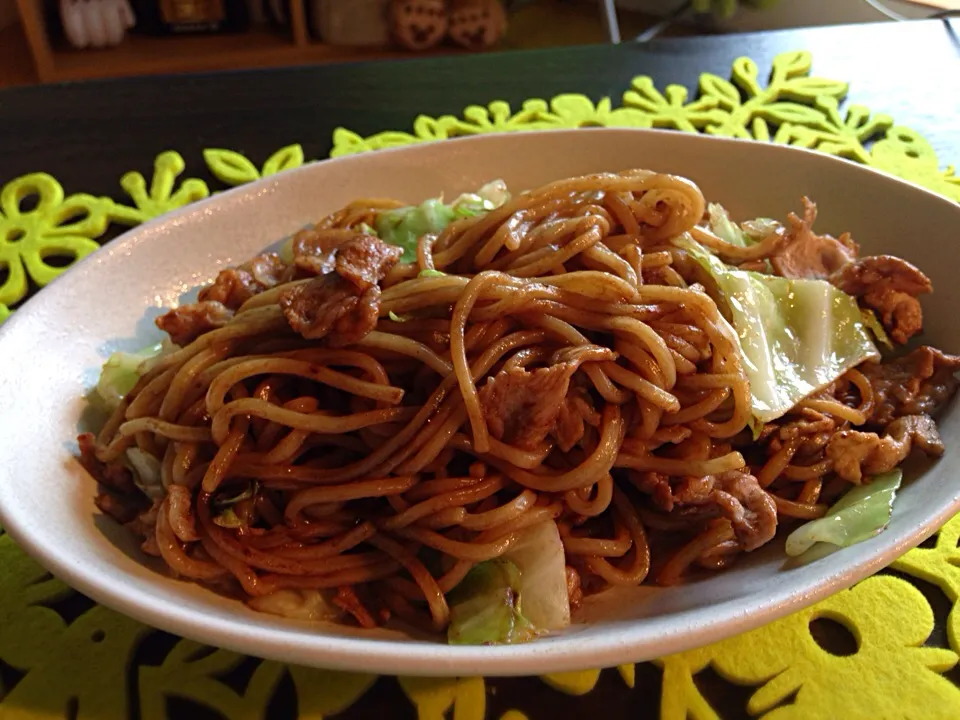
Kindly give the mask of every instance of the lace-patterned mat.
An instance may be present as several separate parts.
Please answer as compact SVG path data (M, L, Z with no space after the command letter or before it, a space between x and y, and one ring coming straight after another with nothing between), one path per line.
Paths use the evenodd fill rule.
M92 603L46 573L0 531L0 720L218 717L227 719L365 717L377 712L400 717L521 720L526 717L578 716L601 709L614 716L706 720L722 717L804 718L960 718L960 519L958 515L923 545L895 561L891 568L806 610L749 633L707 647L641 664L524 679L456 679L390 678L317 670L246 657L168 635ZM846 157L905 178L960 202L960 179L951 167L942 169L930 144L915 130L895 125L893 118L852 103L840 110L848 89L845 82L813 77L808 52L778 55L765 85L753 60L741 57L732 65L732 81L709 73L701 75L697 98L676 84L660 92L649 77L636 77L618 103L574 94L526 101L517 111L504 102L466 108L461 116L417 117L410 131L387 131L365 138L343 127L334 131L332 156L480 133L591 126L660 127L796 145ZM186 162L176 151L158 154L150 182L136 170L123 175L116 199L66 193L54 177L40 172L11 180L0 189L0 323L37 287L43 287L77 260L93 252L120 227L134 225L211 194L207 181L182 177ZM213 178L230 187L300 165L306 160L299 144L279 149L260 166L230 149L208 149L203 158Z

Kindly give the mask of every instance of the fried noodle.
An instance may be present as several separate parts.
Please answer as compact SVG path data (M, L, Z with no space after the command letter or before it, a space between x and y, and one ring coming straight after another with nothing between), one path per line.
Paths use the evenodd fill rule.
M337 596L345 606L363 602L384 612L353 612L364 626L391 613L441 632L451 615L446 595L474 565L504 555L534 524L556 523L564 546L572 599L613 586L679 582L700 569L719 569L773 539L779 519L820 517L831 499L833 462L824 450L831 437L867 422L878 402L869 379L857 368L792 409L753 440L750 427L750 388L737 340L698 272L672 240L686 233L731 262L756 262L778 251L785 238L773 235L747 249L733 247L702 226L708 208L699 189L689 180L643 170L566 179L517 196L501 207L421 238L410 263L384 256L362 227L397 201L356 201L295 239L306 251L292 263L273 260L275 274L246 295L220 301L231 311L226 321L186 339L147 370L97 437L80 443L114 510L176 574L262 600L287 590L346 589ZM321 280L335 281L347 244L361 241L382 260L379 273L360 262L356 287L337 285L337 316L322 330L297 328L290 316ZM132 448L159 463L164 491L152 504L110 473Z

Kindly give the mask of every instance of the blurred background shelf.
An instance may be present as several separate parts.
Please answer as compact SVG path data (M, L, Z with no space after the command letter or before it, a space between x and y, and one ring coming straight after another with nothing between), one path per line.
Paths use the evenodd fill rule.
M18 23L14 23L0 30L0 87L28 84L37 81L37 76L27 42L22 29Z
M295 43L281 32L264 29L253 29L242 33L220 35L156 37L130 35L117 47L100 50L77 50L59 44L53 48L53 70L48 80L56 81L111 77L280 66L368 59L384 59L420 56L398 48L360 48L338 47L312 42L301 45ZM458 49L450 47L430 51L425 54L455 53Z
M0 86L113 77L282 66L377 59L396 59L455 54L468 52L448 43L427 51L413 52L395 46L373 47L342 47L315 40L309 32L305 0L283 0L290 11L288 28L257 26L239 33L150 36L133 30L118 46L101 50L70 48L44 0L0 0L0 16L4 3L19 10L19 22L0 30ZM506 36L496 46L500 49L521 49L604 42L607 38L596 0L530 0L512 3L515 11L511 12ZM620 12L625 36L636 35L658 21L646 12ZM665 34L692 34L692 29L676 25Z
M392 59L468 52L446 43L425 52L408 51L395 46L369 47L344 47L312 38L308 5L315 0L247 0L285 9L286 28L254 23L251 29L242 32L159 36L144 34L140 26L129 32L119 46L102 50L75 50L67 44L57 18L56 0L0 0L0 86L99 78L324 63L376 59ZM656 25L663 36L703 34L712 32L747 31L836 23L890 20L865 0L780 0L767 11L745 10L718 22L702 16L662 26L662 14L683 4L681 0L617 0L622 38L634 38ZM506 34L495 49L526 49L607 42L608 38L600 11L600 0L503 0L510 11ZM885 0L886 7L910 17L924 17L939 7L960 7L960 0Z
M77 50L58 43L53 48L53 80L69 80L121 75L135 75L220 69L245 66L282 64L287 54L298 49L289 40L278 33L256 30L237 35L157 37L130 35L117 47L99 50Z
M412 52L396 46L348 47L327 44L312 38L307 27L303 0L287 0L289 11L289 26L283 29L256 25L244 31L209 34L179 34L159 36L130 32L118 46L101 49L75 49L48 23L49 13L45 11L41 0L16 0L20 21L0 30L0 86L46 82L54 82L101 78L294 65L379 59L396 59L466 52L456 47L444 45L424 52Z

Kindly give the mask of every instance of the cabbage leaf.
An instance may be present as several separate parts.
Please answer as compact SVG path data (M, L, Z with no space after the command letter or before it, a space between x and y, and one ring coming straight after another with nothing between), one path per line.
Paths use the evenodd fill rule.
M537 635L534 627L523 615L521 609L521 575L516 565L508 560L499 558L477 564L450 593L450 623L448 629L448 643L456 645L478 645L522 643L532 639Z
M732 220L724 207L715 203L710 203L708 207L710 231L729 244L741 247L748 247L757 243L780 229L782 225L778 222L769 218L758 218L738 225Z
M563 546L555 522L544 522L525 529L516 542L502 557L476 565L450 594L451 621L448 630L448 643L453 644L511 644L529 641L545 631L562 629L570 624L570 611Z
M102 367L101 373L94 392L94 398L109 412L115 410L120 404L123 399L134 387L142 374L149 369L150 361L159 356L166 348L165 343L159 343L135 353L123 352L113 352Z
M141 450L135 446L126 450L125 454L126 460L125 464L132 474L133 481L142 492L152 500L162 498L165 493L161 476L161 464L154 456Z
M343 614L342 610L332 603L332 590L321 590L293 588L276 590L270 594L251 598L247 602L254 610L297 620L315 622L329 620L335 620Z
M729 244L741 247L747 247L755 243L755 240L730 219L729 215L723 206L711 202L708 206L710 230L717 236Z
M442 232L447 226L456 220L483 214L499 207L509 201L510 195L503 180L497 180L485 185L476 192L463 194L449 204L445 204L442 197L429 199L418 205L386 210L377 214L375 222L376 233L384 241L404 248L403 260L412 260L415 254L418 239L425 234Z
M688 235L677 240L677 244L702 266L716 284L718 304L724 306L738 340L750 386L754 424L769 422L783 415L800 400L834 381L849 369L867 360L878 358L879 353L866 328L856 299L823 280L791 279L733 268L694 241Z
M801 555L818 543L827 543L834 546L845 547L861 542L880 533L889 523L896 494L902 480L902 471L898 469L873 477L869 482L852 488L835 503L823 517L808 522L795 529L787 538L785 550L788 556L795 557Z
M516 542L503 557L517 565L523 581L523 611L526 618L539 630L558 630L570 625L569 595L567 586L565 553L556 522L543 522L525 529Z

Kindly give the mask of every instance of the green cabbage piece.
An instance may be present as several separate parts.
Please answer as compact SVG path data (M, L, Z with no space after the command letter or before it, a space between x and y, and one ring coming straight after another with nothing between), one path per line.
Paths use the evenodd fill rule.
M523 643L546 631L562 630L571 623L564 548L556 524L551 521L539 523L521 531L515 543L502 557L476 566L451 594L451 622L447 640L452 644Z
M498 179L484 185L475 193L465 193L458 197L452 204L454 211L458 217L466 217L480 215L502 206L510 200L511 196L506 184L503 180Z
M788 536L785 551L791 557L800 556L818 543L827 543L834 546L845 547L861 542L880 533L889 523L896 494L902 480L902 471L898 469L875 476L869 482L855 487L842 496L828 511L824 517L807 522L796 529Z
M236 529L243 526L241 519L236 513L235 507L238 503L255 497L259 491L260 483L256 480L252 480L246 485L230 494L222 493L213 499L211 504L215 514L212 521L219 526L230 529Z
M741 226L746 236L755 242L759 242L783 227L781 223L775 220L768 218L759 218L744 222Z
M729 214L721 205L714 203L709 203L708 208L710 218L709 223L710 230L720 238L730 244L740 247L746 247L755 243L754 239L729 218Z
M152 499L162 498L165 493L161 476L161 464L154 456L141 450L137 447L133 447L126 450L125 454L126 460L125 464L132 474L134 482L141 491L148 497Z
M257 495L259 491L260 485L257 480L253 480L231 495L225 493L217 496L213 501L214 508L218 510L231 507L242 501L250 499Z
M111 412L117 408L123 399L134 387L142 374L149 369L149 362L160 355L166 348L162 342L135 353L119 352L112 353L102 367L101 373L94 392L94 397L106 410Z
M386 242L402 247L404 251L403 259L410 261L415 255L418 238L426 234L442 232L449 224L458 219L481 215L503 205L511 198L503 180L496 180L484 186L475 193L463 194L449 204L444 203L442 197L429 199L418 205L383 211L376 216L375 227L377 235Z
M709 226L713 233L728 243L740 247L747 247L759 242L782 226L777 221L767 218L760 218L742 223L738 225L731 220L726 210L719 204L712 203L708 205L710 219ZM764 265L767 271L771 270L769 260L763 260Z
M569 626L571 617L564 546L555 522L549 521L535 524L519 532L515 544L502 557L516 565L523 581L522 601L524 617L539 631L557 631Z
M243 524L233 507L228 507L217 515L213 517L214 524L227 529L238 529L244 526Z
M728 265L686 235L676 242L709 273L717 287L719 305L725 306L741 349L746 372L750 382L753 427L780 417L803 398L831 383L849 369L867 360L878 358L879 353L866 328L856 299L823 280L791 279L736 269Z
M450 623L448 629L448 643L455 645L478 645L522 643L533 639L538 633L521 611L521 574L516 565L507 559L500 558L477 564L451 592L448 598L450 605Z

